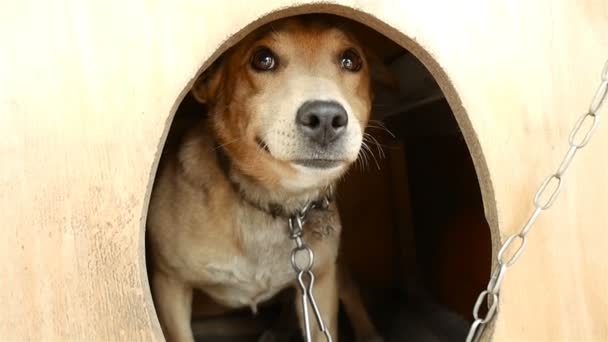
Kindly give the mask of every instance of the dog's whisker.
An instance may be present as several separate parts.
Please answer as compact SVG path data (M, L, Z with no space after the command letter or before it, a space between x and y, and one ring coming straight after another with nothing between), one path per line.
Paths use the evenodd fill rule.
M364 145L363 144L361 150L360 148L361 158L361 170L364 171L367 167L368 161L367 152Z
M372 137L377 148L380 156L383 159L385 159L387 156L382 144L381 145L375 137Z
M378 129L387 132L392 138L396 138L396 135L385 126L383 122L376 120L369 120L368 127Z
M214 147L214 150L216 150L220 148L222 148L228 145L239 142L240 141L246 137L242 136L240 137L235 139L231 141L218 145Z
M381 129L385 129L389 130L385 127L387 126L376 124L378 123L371 123L371 122L367 124L367 127L369 127Z
M370 159L369 157L373 158L376 163L376 164L379 169L379 165L374 155L372 150L365 140L362 144L362 146L364 149L365 153L364 154L366 163L366 167L367 169Z
M355 164L355 165L359 167L362 172L364 170L363 161L363 149L361 148L358 153L357 158Z
M368 122L371 123L376 124L380 126L385 126L384 122L381 120L373 119L369 119Z
M373 106L374 109L376 109L380 107L383 108L394 108L395 106L394 104L386 103L387 104L378 103L374 103Z
M370 142L374 143L376 145L379 155L380 158L386 158L386 155L383 149L382 150L382 146L376 138L372 135L368 133L363 133L367 136L372 140Z
M370 151L370 154L375 163L378 170L382 169L381 168L379 163L374 153ZM371 148L370 149L371 151Z
M364 144L366 147L371 157L374 161L379 171L381 169L378 161L370 146L366 143ZM371 138L374 139L372 136L366 133L364 135L364 140ZM367 140L368 142L372 142L373 141Z
M368 163L367 148L366 150L367 145L364 141L362 144L362 148L360 149L361 161L361 170L364 171L367 167Z
M362 170L361 160L360 155L361 157L361 152L360 150L355 161L353 164L353 168L360 168L358 169ZM346 170L345 174L349 172L350 170L351 169L347 169L347 172Z
M391 137L391 138L396 139L396 136L390 131L384 127L374 126L370 124L368 124L367 128L372 129L377 129L388 133ZM366 132L363 134L370 134L372 133ZM382 146L386 147L385 145Z

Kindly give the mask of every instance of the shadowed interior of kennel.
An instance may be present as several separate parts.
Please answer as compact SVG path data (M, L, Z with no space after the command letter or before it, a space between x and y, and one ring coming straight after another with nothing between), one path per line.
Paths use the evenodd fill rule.
M337 200L343 227L341 249L375 323L386 340L463 340L470 322L472 308L477 295L484 286L490 273L491 244L489 227L485 219L478 179L464 137L444 96L433 78L417 58L385 37L365 27L360 27L358 32L364 43L376 53L399 82L399 89L381 88L377 90L371 124L367 130L370 155L353 167L338 187ZM193 303L193 328L198 341L255 341L258 335L270 326L278 312L278 307L269 306L254 317L248 310L229 311L219 307L202 307L197 300L198 292ZM200 118L204 109L188 94L177 111L169 136L181 130L180 123ZM349 322L341 315L341 336L350 341ZM196 332L205 331L205 336Z

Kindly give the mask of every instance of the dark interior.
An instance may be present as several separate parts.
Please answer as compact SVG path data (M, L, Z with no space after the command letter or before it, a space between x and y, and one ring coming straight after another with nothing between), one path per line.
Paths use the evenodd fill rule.
M485 219L479 184L470 153L450 107L430 73L412 54L373 30L359 25L360 37L381 58L399 83L399 90L378 89L372 122L367 132L374 136L378 144L372 145L375 157L366 167L355 166L338 188L337 200L343 225L342 251L356 281L361 288L367 306L375 323L386 341L463 341L472 318L472 308L477 295L484 287L490 272L491 247L489 227ZM198 308L195 297L193 324L194 330L217 331L214 335L196 336L199 341L254 341L273 321L278 309L271 304L255 317L248 311L228 312L220 308ZM176 114L172 132L179 131L179 123L202 117L203 109L190 96L186 96ZM341 316L341 335L345 341L351 340L348 320Z

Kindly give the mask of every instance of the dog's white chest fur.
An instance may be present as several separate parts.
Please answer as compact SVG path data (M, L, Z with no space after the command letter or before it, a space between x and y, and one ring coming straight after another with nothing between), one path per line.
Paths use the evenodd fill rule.
M213 283L219 286L205 286L205 291L220 303L232 307L250 306L255 313L257 304L265 301L271 298L295 280L295 274L290 263L290 253L294 243L288 238L287 221L279 219L275 220L263 217L253 220L249 214L248 221L240 222L241 253L228 256L219 260L210 260L203 269L209 279L213 279Z

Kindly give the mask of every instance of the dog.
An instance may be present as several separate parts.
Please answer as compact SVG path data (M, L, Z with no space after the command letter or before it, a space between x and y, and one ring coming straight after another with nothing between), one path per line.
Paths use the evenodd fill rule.
M372 57L338 17L326 15L306 15L279 20L255 30L226 52L193 83L191 94L207 107L207 116L189 128L173 150L164 150L151 198L147 224L147 239L152 261L151 286L154 302L164 335L170 341L194 341L190 321L193 288L199 289L216 302L230 308L250 307L255 312L258 304L267 301L286 288L297 287L296 275L289 260L295 243L288 230L289 219L311 204L324 202L328 205L311 209L307 212L302 239L314 252L314 294L320 311L334 341L338 340L338 306L340 297L354 326L357 341L380 339L363 306L357 289L337 261L341 227L335 203L331 202L332 187L358 158L372 105ZM325 337L314 325L314 316L310 307L313 341L324 341ZM293 300L300 325L303 321L301 297L297 295Z

